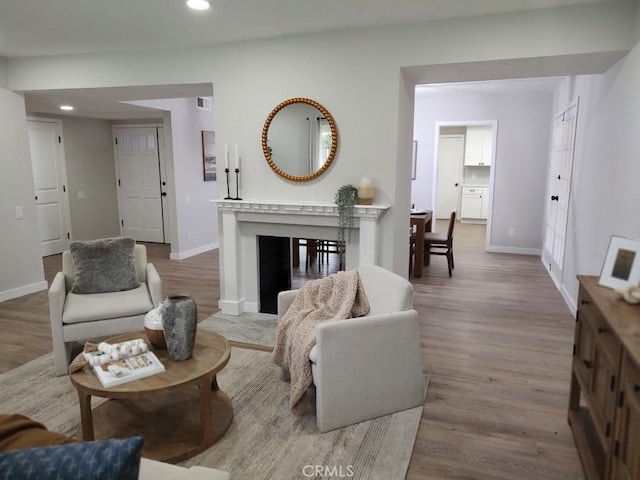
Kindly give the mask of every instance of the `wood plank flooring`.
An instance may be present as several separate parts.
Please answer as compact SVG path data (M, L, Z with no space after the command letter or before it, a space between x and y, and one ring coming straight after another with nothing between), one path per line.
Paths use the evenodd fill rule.
M537 257L484 253L484 225L457 225L454 243L455 265L453 277L449 279L445 257L434 257L422 279L411 279L416 289L415 306L419 312L424 361L431 373L431 383L406 479L497 479L512 480L583 479L582 471L566 417L574 320ZM0 374L51 351L47 296L45 291L0 303ZM201 320L216 311L219 294L218 252L213 251L180 261L168 260L169 246L149 244L149 257L163 279L165 294L184 292L191 294L198 304L198 316ZM60 256L44 258L46 280L50 281L60 267Z

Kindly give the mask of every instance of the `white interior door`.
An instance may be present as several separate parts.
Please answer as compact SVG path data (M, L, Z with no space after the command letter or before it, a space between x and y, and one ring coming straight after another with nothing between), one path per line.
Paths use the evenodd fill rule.
M43 256L51 255L60 253L67 249L70 236L70 220L66 182L66 173L62 143L62 133L59 121L53 121L28 119L28 132L35 192L41 250Z
M122 235L134 237L138 241L164 243L164 237L160 177L160 169L156 127L137 127L135 128L115 128L116 142L116 151L118 174L118 196Z
M562 277L570 194L576 128L577 124L578 103L577 101L555 117L554 126L548 184L548 192L546 214L547 220L543 253L543 260L548 267L552 276L560 281Z
M449 219L452 211L457 210L460 197L460 193L461 171L464 153L464 136L455 134L453 135L440 135L438 143L437 172L436 202L435 207L435 217L438 219Z

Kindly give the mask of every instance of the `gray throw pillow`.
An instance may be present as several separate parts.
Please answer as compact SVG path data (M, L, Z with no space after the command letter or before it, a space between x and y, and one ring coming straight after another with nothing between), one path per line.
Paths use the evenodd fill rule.
M75 277L71 292L79 294L102 293L121 291L137 288L140 284L136 273L134 253L135 239L128 237L118 237L87 241L75 241L70 244L70 251L75 272Z

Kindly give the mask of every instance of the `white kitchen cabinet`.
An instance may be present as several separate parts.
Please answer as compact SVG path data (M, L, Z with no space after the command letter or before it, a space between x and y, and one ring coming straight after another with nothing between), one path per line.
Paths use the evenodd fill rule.
M492 128L488 126L468 126L466 132L464 166L491 166L491 161L492 145L493 139Z
M463 186L461 200L461 213L460 217L463 219L486 219L488 211L489 189L488 187L473 186Z
M461 218L474 219L480 219L482 211L482 188L478 187L463 187L461 201Z

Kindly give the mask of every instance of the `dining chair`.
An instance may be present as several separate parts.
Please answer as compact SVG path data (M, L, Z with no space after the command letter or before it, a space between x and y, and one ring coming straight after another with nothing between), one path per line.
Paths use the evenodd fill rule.
M415 226L411 225L409 228L409 275L413 274L413 266L415 257L416 243L416 231Z
M453 243L453 233L456 220L456 210L451 213L447 234L432 232L425 233L424 239L424 264L429 266L430 260L430 255L444 255L447 259L448 271L450 278L452 275L452 271L454 268Z

